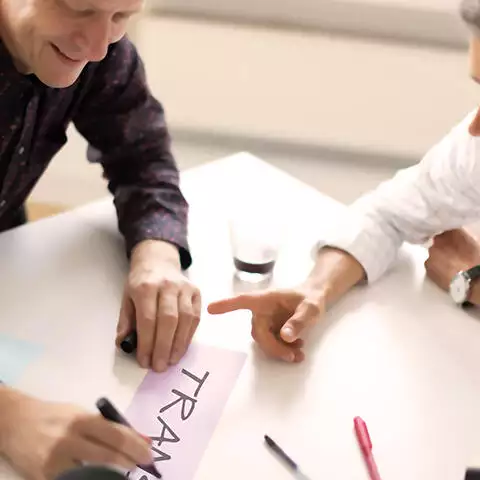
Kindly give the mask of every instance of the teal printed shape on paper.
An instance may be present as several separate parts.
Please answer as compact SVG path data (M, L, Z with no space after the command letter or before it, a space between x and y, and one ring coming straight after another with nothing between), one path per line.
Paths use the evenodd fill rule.
M38 345L3 334L0 334L0 381L10 385L14 385L30 364L36 360L42 351L42 347Z

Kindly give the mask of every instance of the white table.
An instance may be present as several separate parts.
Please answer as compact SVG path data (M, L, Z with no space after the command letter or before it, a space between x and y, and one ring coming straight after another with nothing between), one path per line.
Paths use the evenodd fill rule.
M421 247L407 247L397 268L379 284L355 290L330 312L327 319L309 336L306 362L299 366L266 360L251 344L249 314L241 311L224 317L210 317L205 312L197 337L199 341L250 352L244 368L195 476L195 480L292 479L290 473L263 448L263 433L269 433L290 453L313 479L366 480L367 475L352 432L352 418L359 414L367 420L373 440L375 454L384 480L463 480L465 466L476 447L480 453L480 322L454 307L445 294L424 279L423 262L426 253ZM122 408L126 408L145 373L130 359L116 352L113 342L123 284L127 266L110 199L60 216L30 224L0 236L1 332L47 345L47 353L25 373L17 387L43 398L72 401L91 409L100 393L108 395ZM275 275L276 285L290 285L300 280L310 268L309 249L315 237L344 207L287 175L244 153L185 172L181 183L191 206L191 247L195 262L189 274L203 291L205 305L211 300L231 294L234 289L226 217L231 206L261 184L268 185L269 196L286 215L290 215L291 229ZM0 467L0 478L16 478L8 469Z

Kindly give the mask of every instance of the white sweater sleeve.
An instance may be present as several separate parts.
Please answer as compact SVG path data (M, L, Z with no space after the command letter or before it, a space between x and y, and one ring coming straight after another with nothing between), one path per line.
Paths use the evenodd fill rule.
M365 270L369 282L373 282L382 276L396 258L399 248L404 241L412 243L424 243L437 234L447 230L460 227L480 217L480 138L470 135L468 128L476 112L472 112L444 138L428 152L419 164L399 172L391 179L383 183L375 190L363 196L348 208L345 216L340 219L322 243L347 251L361 263Z

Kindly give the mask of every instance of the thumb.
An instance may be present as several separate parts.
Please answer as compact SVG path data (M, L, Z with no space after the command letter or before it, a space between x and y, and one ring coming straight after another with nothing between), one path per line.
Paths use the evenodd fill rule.
M281 328L280 333L282 340L288 343L292 343L299 339L302 333L310 326L316 322L321 312L320 308L316 303L309 300L303 300L298 306L293 314Z

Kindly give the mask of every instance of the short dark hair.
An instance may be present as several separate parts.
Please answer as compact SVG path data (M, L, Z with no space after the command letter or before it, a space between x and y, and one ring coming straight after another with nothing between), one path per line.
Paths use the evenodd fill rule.
M476 34L480 35L480 0L461 0L460 10L461 16L463 20Z

